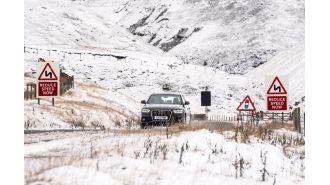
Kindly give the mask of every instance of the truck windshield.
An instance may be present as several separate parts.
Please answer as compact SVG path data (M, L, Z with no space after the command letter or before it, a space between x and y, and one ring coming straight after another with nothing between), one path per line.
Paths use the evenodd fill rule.
M155 95L151 95L147 102L149 104L182 104L182 101L180 95L166 95L159 94Z

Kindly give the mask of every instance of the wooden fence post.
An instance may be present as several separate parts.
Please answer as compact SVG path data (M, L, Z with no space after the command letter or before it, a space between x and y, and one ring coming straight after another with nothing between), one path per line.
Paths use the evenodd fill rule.
M305 113L304 111L304 115L303 117L304 119L303 118L304 130L304 137L305 135Z
M34 96L35 94L34 98L36 98L37 88L37 84L34 84L34 93L35 91Z
M33 99L33 86L34 85L30 84L31 91L30 95L30 99Z
M274 112L272 112L272 119L274 126L276 124L275 121Z
M300 108L299 106L297 110L297 114L298 118L297 116L298 120L297 118L298 122L297 120L298 126L298 132L301 133L301 128L300 115Z
M296 113L296 109L294 109L291 116L292 116L292 118L294 126L295 131L297 131L297 124Z
M28 101L29 92L28 83L27 85L26 98Z
M284 127L284 113L282 111L281 123L282 121L282 127Z
M59 85L60 83L60 96L62 96L62 90L63 86L60 81Z

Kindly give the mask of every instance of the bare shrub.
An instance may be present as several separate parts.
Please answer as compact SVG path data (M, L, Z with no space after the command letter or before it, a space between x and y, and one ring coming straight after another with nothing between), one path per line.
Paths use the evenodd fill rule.
M138 151L134 151L135 160L136 158L137 160L140 156L140 152Z
M115 126L117 127L121 127L121 122L117 117L114 121Z
M115 151L114 152L122 157L124 156L125 148L125 144L121 143L117 141L117 143L116 143L111 151ZM108 153L110 154L111 157L113 154L113 152Z
M144 159L146 157L150 150L152 146L152 142L150 138L148 138L144 143L145 152L144 153Z
M168 146L165 144L164 143L161 147L161 149L163 156L163 160L166 160L167 158L168 150Z
M240 156L239 163L239 167L240 177L242 177L243 176L246 163L243 158L244 157Z
M235 170L235 177L237 180L238 176L238 172L239 164L237 154L235 157L235 160L232 164Z
M216 155L219 154L220 151L218 150L217 145L216 143L212 149L211 147L211 150L212 154Z
M76 128L80 128L85 129L86 125L86 124L84 120L81 116L72 116L70 117L65 121L70 124L73 129L73 127Z
M129 127L129 129L133 127L138 125L139 121L139 119L135 116L130 116L125 120L127 127L128 129Z
M266 175L269 175L269 173L266 168L267 156L267 152L262 152L261 150L260 155L260 156L263 167L260 171L261 173L261 177L262 181L265 181L266 179Z
M24 123L24 128L27 130L32 127L32 120L31 122L30 118L27 118Z
M186 150L188 150L189 149L188 140L185 145Z
M182 162L183 155L184 149L184 144L183 144L180 151L179 164L183 163Z

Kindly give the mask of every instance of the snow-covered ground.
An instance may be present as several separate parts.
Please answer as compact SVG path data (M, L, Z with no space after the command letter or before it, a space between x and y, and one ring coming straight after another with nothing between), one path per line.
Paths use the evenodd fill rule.
M271 141L259 142L252 138L249 144L236 142L218 133L212 133L206 130L201 131L176 133L167 139L165 134L160 135L152 133L138 134L126 134L102 132L50 133L25 135L25 179L27 184L75 184L79 185L126 184L136 185L155 184L223 184L281 184L285 185L298 184L304 184L304 150L300 150L300 146L294 144L290 147L294 152L289 156L284 155L282 144L271 144ZM260 157L261 153L266 157L266 169L268 173L265 182L261 182L263 165ZM237 162L242 159L242 177L238 168L238 178L236 179L235 161ZM180 157L182 152L181 163Z

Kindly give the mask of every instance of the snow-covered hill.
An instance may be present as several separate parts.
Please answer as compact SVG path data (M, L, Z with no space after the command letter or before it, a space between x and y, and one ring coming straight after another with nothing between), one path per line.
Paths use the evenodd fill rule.
M304 0L294 0L290 1L284 0L224 0L220 1L216 0L142 0L138 1L116 0L105 1L99 0L93 6L104 15L113 19L115 23L122 25L136 35L142 37L144 41L152 44L180 58L185 62L203 64L219 67L223 70L244 73L248 71L252 68L266 62L279 51L286 49L301 41L304 37ZM103 7L109 7L106 11Z
M304 38L304 0L294 0L290 1L284 0L239 0L235 1L227 0L220 1L212 0L141 0L137 1L119 0L72 1L68 0L25 0L25 44L29 46L54 45L61 47L79 46L84 48L95 47L107 48L109 50L126 50L141 51L151 53L160 53L159 49L150 46L153 45L176 56L189 63L205 64L218 67L222 70L244 73L250 70L253 66L257 66L265 62L279 51L290 47ZM142 42L137 37L142 38Z
M83 50L94 50L112 52L141 52L145 53L162 54L161 50L151 45L139 40L126 29L121 27L116 24L112 23L110 17L104 16L102 14L92 7L93 2L87 1L46 0L26 0L25 3L24 38L25 42L25 46L32 47L36 46L39 48L55 48ZM109 7L104 7L102 8L106 9Z

